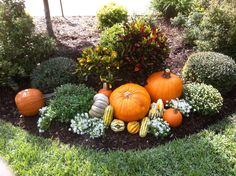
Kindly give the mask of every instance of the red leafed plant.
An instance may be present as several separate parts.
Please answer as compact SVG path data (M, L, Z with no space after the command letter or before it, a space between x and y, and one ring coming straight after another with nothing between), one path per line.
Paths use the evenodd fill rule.
M137 18L131 22L124 25L124 34L120 36L120 41L119 39L117 50L119 54L123 61L122 70L124 69L131 72L145 73L147 75L155 71L161 70L163 66L164 61L169 54L169 50L167 42L167 37L162 33L158 27L152 27L141 18Z

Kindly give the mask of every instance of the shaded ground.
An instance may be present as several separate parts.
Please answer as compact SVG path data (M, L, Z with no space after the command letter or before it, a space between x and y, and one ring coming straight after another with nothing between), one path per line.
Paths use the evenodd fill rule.
M54 31L57 38L60 44L60 55L70 56L75 59L79 56L83 48L90 47L94 46L99 43L99 37L100 39L99 31L96 27L96 18L93 16L79 16L75 17L65 17L67 18L59 17L52 17ZM170 55L166 62L168 66L174 71L172 72L179 73L183 66L183 65L187 58L192 52L192 48L184 45L182 41L181 32L178 28L173 28L170 24L166 23L163 19L158 19L157 22L158 25L161 29L168 37L169 46L171 49ZM43 17L35 17L34 21L36 25L36 32L46 32L46 28L45 21Z

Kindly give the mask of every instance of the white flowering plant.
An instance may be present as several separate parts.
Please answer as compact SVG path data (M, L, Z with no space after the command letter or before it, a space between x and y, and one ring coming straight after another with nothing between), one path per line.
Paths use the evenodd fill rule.
M179 110L183 115L188 117L190 112L191 112L192 108L192 106L184 99L173 99L169 102L167 102L169 103L165 105L168 107L174 108Z
M79 135L81 135L88 134L92 139L100 137L104 135L105 133L105 128L106 128L104 124L102 119L100 118L90 118L88 113L79 113L74 117L75 118L71 120L71 124L69 130L70 131Z
M161 118L158 118L150 120L148 124L149 126L149 133L153 134L154 136L158 138L159 137L163 137L167 136L170 132L170 128L168 123Z
M49 127L51 123L54 118L53 114L54 112L50 109L52 108L45 106L47 107L44 107L39 110L40 116L40 118L38 120L37 125L39 129L40 134L41 133L45 132L45 129L46 131Z

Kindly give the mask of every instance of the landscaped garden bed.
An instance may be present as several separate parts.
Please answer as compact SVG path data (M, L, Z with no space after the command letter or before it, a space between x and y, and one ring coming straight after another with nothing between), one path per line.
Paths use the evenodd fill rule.
M5 86L0 88L0 118L11 122L15 125L20 126L33 134L49 138L58 138L65 143L79 145L101 150L123 150L151 148L177 138L181 138L199 131L235 112L236 108L236 65L234 59L234 52L229 56L228 48L221 48L216 41L221 37L216 35L217 40L213 40L206 44L207 36L203 38L191 38L195 43L185 42L182 33L186 33L187 27L174 27L163 18L156 18L151 22L146 17L137 17L128 20L127 12L118 6L120 16L110 23L111 14L104 14L102 9L98 15L98 28L95 27L95 18L83 17L65 19L55 18L54 23L57 28L55 32L57 39L57 50L53 52L53 42L46 38L41 52L35 57L33 51L40 42L40 34L35 34L30 27L29 33L23 41L35 36L39 37L39 41L32 45L32 49L28 51L35 60L30 62L27 54L24 62L20 61L15 63L10 52L3 53L4 58L8 58L7 65L15 64L16 72L7 72L10 76L5 79L0 77L0 82ZM42 93L47 94L53 93L53 96L47 99L46 104L43 103ZM35 19L38 33L42 28L39 19ZM196 27L207 30L205 23ZM205 21L211 15L211 11L206 13ZM16 60L22 57L20 48ZM217 8L222 11L221 7L212 5L213 10ZM11 50L5 42L5 51ZM197 47L205 52L194 51ZM32 23L31 18L22 12L28 19ZM31 87L39 89L22 90ZM24 114L31 117L24 117L19 114ZM233 46L235 41L228 41ZM11 86L15 91L5 87ZM76 30L81 27L80 33ZM55 57L48 60L47 57ZM33 65L27 65L28 61ZM214 24L219 22L210 21ZM185 17L190 19L191 15ZM26 45L24 49L31 46ZM210 48L209 44L215 47ZM35 107L36 111L32 112ZM46 48L48 52L44 52Z

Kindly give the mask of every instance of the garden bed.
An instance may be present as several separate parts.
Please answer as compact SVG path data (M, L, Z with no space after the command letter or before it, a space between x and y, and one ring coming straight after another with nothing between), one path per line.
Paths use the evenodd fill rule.
M134 135L131 134L126 131L122 132L116 133L108 129L105 136L101 138L97 139L91 139L87 136L80 136L69 131L68 132L69 125L61 124L56 122L52 124L50 128L47 132L43 133L39 133L37 125L38 116L30 118L30 117L21 118L15 106L14 99L15 93L7 89L1 89L0 98L0 118L6 121L10 121L13 125L19 126L28 131L32 134L42 136L46 138L58 138L62 142L69 144L80 145L90 148L101 150L115 150L120 149L124 150L135 149L140 149L151 148L156 146L167 142L177 138L182 138L188 135L196 133L214 123L228 116L236 111L236 93L235 89L234 89L224 97L224 105L221 111L217 114L210 116L205 117L195 114L191 114L190 117L185 117L181 126L181 127L171 130L171 135L163 139L158 139L150 134L145 138L140 138L138 134Z
M177 138L182 138L188 135L199 132L200 130L204 129L211 124L222 119L228 115L234 113L236 110L236 88L233 88L231 92L224 96L224 106L218 114L206 117L193 113L189 117L185 117L182 125L178 128L171 129L171 135L162 139L158 139L150 134L145 138L140 138L138 134L134 135L128 133L127 131L116 133L108 129L104 137L97 139L91 139L87 136L80 136L69 131L68 132L69 125L61 124L57 122L52 123L50 129L44 133L39 133L37 125L38 116L30 118L21 118L16 108L14 100L16 93L8 89L0 88L0 117L4 120L9 121L13 124L19 126L33 134L49 138L58 138L65 143L79 145L100 150L120 150L139 149L150 148ZM99 40L99 31L96 30L95 21L95 17L70 17L66 19L61 17L57 17L53 19L53 24L55 28L55 34L57 38L60 49L60 52L56 54L62 56L60 55L70 56L75 60L80 54L82 49L89 46L93 46L97 44ZM166 61L166 65L168 65L174 73L180 73L187 58L193 51L189 46L186 46L182 43L181 30L172 27L162 19L158 19L157 23L158 23L161 29L167 36L170 49L170 54ZM36 31L43 32L45 28L45 21L41 18L35 18L34 20L36 24ZM99 87L98 83L91 81L85 84L94 87L97 91ZM29 87L29 79L19 85L21 85L20 90ZM133 80L123 80L127 82Z

